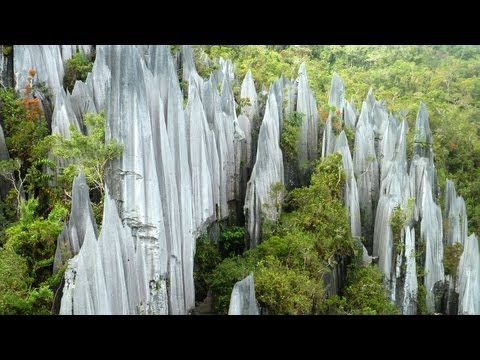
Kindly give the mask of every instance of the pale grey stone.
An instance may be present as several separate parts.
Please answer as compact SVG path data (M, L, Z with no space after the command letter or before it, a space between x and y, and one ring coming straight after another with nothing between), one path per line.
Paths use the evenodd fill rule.
M250 273L247 277L240 281L235 284L231 296L229 308L228 315L259 315L259 311L255 296L255 292L254 281L253 273Z

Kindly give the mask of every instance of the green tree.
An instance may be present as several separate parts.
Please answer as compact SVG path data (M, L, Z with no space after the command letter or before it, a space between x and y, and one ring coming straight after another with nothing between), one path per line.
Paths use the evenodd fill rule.
M299 112L293 112L285 116L281 133L280 138L280 147L282 150L282 152L287 161L292 161L296 160L298 152L300 137L300 128L303 122L304 114Z
M91 72L93 66L93 62L85 55L77 51L67 62L65 67L64 84L65 88L71 92L72 91L77 80L81 81L85 81L89 72Z
M70 126L71 139L65 138L59 134L54 134L53 152L56 156L73 161L66 168L62 169L62 179L67 184L66 188L70 188L74 178L81 169L84 173L88 184L92 189L98 190L103 198L105 187L104 183L105 167L108 162L120 156L123 151L123 146L115 140L105 141L105 123L104 114L88 113L84 115L84 122L89 130L88 135L84 135L73 125Z
M37 285L47 280L51 273L51 266L53 263L57 238L63 228L63 222L67 216L68 210L60 205L56 205L45 220L36 213L38 206L38 199L30 198L21 205L20 210L20 217L18 221L7 228L5 232L6 240L4 245L5 249L10 249L27 261L28 268L35 285Z

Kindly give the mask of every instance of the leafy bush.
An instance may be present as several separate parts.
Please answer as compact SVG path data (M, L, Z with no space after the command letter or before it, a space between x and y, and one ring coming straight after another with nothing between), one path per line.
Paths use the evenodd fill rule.
M6 89L0 89L0 97L3 105L0 109L0 115L4 117L5 131L5 141L11 158L19 158L27 169L34 160L38 149L39 144L48 134L48 129L46 121L43 115L38 114L36 108L32 109L30 101L27 105L24 100L16 98L14 91ZM38 99L33 99L38 105Z
M459 261L464 249L463 244L456 242L455 244L446 246L444 252L444 257L443 262L444 264L445 274L454 276L457 274Z
M341 154L332 154L317 164L311 179L311 185L290 192L292 212L283 212L279 222L275 224L264 241L256 248L245 253L243 257L226 258L213 272L211 286L214 297L214 305L217 311L224 314L228 309L229 301L234 284L253 271L255 280L256 298L264 309L271 314L294 314L323 313L326 304L323 286L323 275L329 271L339 257L352 256L356 253L355 243L351 237L346 209L342 204L342 193L345 180L345 173L342 167Z
M104 183L104 177L105 167L108 162L120 156L123 151L123 146L114 140L105 143L105 121L104 114L88 113L84 115L84 122L86 126L90 127L89 134L84 136L74 125L70 125L71 138L67 139L58 134L54 135L53 153L58 156L64 159L70 159L74 162L62 170L62 179L65 185L65 189L70 189L74 178L80 169L84 172L88 185L93 189L98 189L103 196L105 190Z
M255 287L257 295L257 299L262 306L266 308L269 314L310 314L315 313L315 304L323 302L324 294L320 281L316 281L310 277L308 272L300 270L298 267L290 268L282 264L279 259L270 255L263 260L259 262L258 267L255 273Z
M92 70L93 64L85 55L77 51L66 63L64 79L64 87L71 92L73 89L74 85L77 80L84 81L86 80L88 73Z
M426 302L426 291L425 287L422 282L418 284L417 301L417 315L424 315L428 314Z
M377 266L363 266L350 272L348 281L344 293L345 300L343 309L346 313L356 315L379 315L398 314L396 307L391 303L387 297L383 283L383 275Z
M30 289L32 285L33 278L29 276L28 266L26 260L9 249L0 248L0 314L24 314L28 315L39 314L49 314L51 305L53 300L53 292L46 285L42 285L37 288Z
M297 157L300 138L300 128L303 122L304 114L299 112L293 112L284 117L284 119L282 131L280 137L280 147L282 150L282 152L287 161L294 161Z
M228 311L231 294L233 287L236 282L241 280L254 270L257 260L254 255L255 250L251 250L246 252L243 257L230 257L223 260L215 269L212 274L210 284L213 295L213 305L215 310L220 314L226 314Z
M219 241L219 248L222 258L241 255L243 253L245 246L245 239L244 241L245 233L245 228L238 226L232 226L230 227L226 227L221 233Z
M13 46L11 45L2 45L2 53L4 57L8 57L12 52L13 50Z
M0 247L0 314L13 314L18 313L23 306L23 299L26 295L28 287L31 282L31 280L28 275L28 268L26 260L14 252Z
M5 248L13 251L24 258L27 262L29 270L37 284L47 279L51 274L50 266L52 265L55 252L57 238L63 228L63 222L67 216L69 210L58 205L52 210L46 219L36 216L36 210L38 206L38 199L32 198L22 204L20 214L20 219L5 231L6 240L5 244Z
M220 253L216 245L206 237L202 237L197 240L194 261L194 271L195 297L197 301L203 300L207 295L210 284L210 278L212 273L215 268L221 261Z

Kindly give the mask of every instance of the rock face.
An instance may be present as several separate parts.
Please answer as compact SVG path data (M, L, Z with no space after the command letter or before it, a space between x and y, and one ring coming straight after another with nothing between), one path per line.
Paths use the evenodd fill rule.
M309 87L305 65L300 66L296 82L281 76L265 91L257 94L252 73L247 71L239 94L251 104L235 104L232 87L238 83L231 60L218 59L219 68L205 80L197 73L191 47L184 45L174 59L168 46L97 46L94 67L85 82L77 81L71 93L63 89L64 64L77 51L89 54L93 47L81 45L14 46L12 55L0 56L0 83L13 85L21 96L30 68L36 69L33 85L44 82L52 96L37 92L46 111L53 106L50 124L53 131L69 138L71 124L85 134L90 130L83 125L84 113L106 111L106 139L115 139L124 146L123 155L108 166L102 231L97 234L84 175L74 180L71 216L58 240L54 267L56 272L69 254L60 314L187 314L194 306L193 262L196 238L213 222L244 215L251 249L262 240L262 224L278 220L281 209L275 198L282 184L301 184L308 172L301 166L316 160L321 137L323 157L334 152L341 153L346 175L344 198L353 236L364 244L364 261L369 263L373 255L384 275L389 297L404 314L417 314L419 302L426 300L427 311L454 314L480 314L480 256L476 234L468 234L465 201L455 193L454 183L447 180L444 212L440 211L437 178L433 159L432 138L426 106L421 102L417 116L412 159L407 159L406 151L408 126L402 115L391 115L383 102L376 100L371 88L358 113L353 101L346 102L343 80L335 73L332 78L329 100L332 109L323 129L318 129L318 114L315 96ZM294 111L304 113L304 119L299 131L298 157L286 166L280 146L280 136L286 115ZM254 296L253 275L234 285L230 313L258 313ZM460 242L464 249L455 273L446 275L443 264L445 248ZM327 276L329 294L338 293L345 276L345 265L340 258L339 264ZM3 132L0 125L0 159L9 159ZM392 216L402 213L403 225L392 230ZM418 299L420 286L425 287L426 299ZM262 120L256 141L256 122L261 116ZM236 105L242 105L242 114L237 117ZM267 99L265 109L260 99L264 94ZM9 189L0 184L1 196Z
M74 178L72 190L72 200L70 218L57 240L57 244L53 267L54 274L65 261L65 260L77 254L82 246L84 241L87 228L92 227L94 236L97 236L97 227L90 202L89 189L83 171Z
M63 88L64 66L67 60L78 50L86 54L90 54L91 46L81 45L14 45L14 63L13 63L15 78L15 89L21 95L27 80L28 73L31 68L35 69L36 75L33 79L33 84L45 83L52 95L54 102L58 92Z
M477 235L473 234L466 238L463 254L460 259L458 274L458 291L459 297L458 314L465 315L476 315L480 314L480 261L478 241Z
M301 127L300 128L300 137L298 153L298 161L300 165L316 159L318 155L318 114L315 97L309 86L306 71L305 64L302 64L299 69L299 76L297 79L298 84L297 91L297 102L296 111L304 115Z
M340 77L336 72L334 72L332 78L330 90L328 103L333 106L337 109L343 111L345 103L345 98L344 94L345 92L343 80Z
M14 75L13 72L13 46L9 48L5 49L5 45L2 45L0 55L0 84L7 88L13 86Z
M235 284L232 292L231 297L228 314L231 315L259 315L259 311L256 300L255 295L255 291L253 273L250 273L246 278L240 281Z
M245 106L243 110L246 116L252 121L254 117L258 115L258 98L251 70L249 70L245 76L241 86L241 93L240 91L241 98L249 99L249 104Z
M359 196L359 202L361 217L362 233L365 238L366 247L371 253L373 246L373 235L376 207L379 195L379 186L380 182L379 175L379 167L375 149L373 126L369 116L367 103L363 101L361 112L356 127L354 149L355 149L353 161L355 176L357 180Z
M283 184L283 161L282 152L279 146L279 130L280 122L276 97L275 97L273 85L269 93L265 113L258 137L258 147L256 159L249 182L248 181L245 202L245 211L247 224L247 228L250 240L250 248L256 247L261 240L262 232L262 222L267 221L276 221L280 215L280 209L275 206L272 196L272 187L276 184Z
M183 97L173 59L166 46L99 46L94 66L85 83L77 82L71 95L60 92L57 98L60 103L53 123L61 130L85 112L106 109L106 139L116 138L125 148L122 156L110 164L107 177L109 203L105 202L104 221L109 223L110 232L101 232L97 240L91 241L87 251L96 252L102 264L100 273L89 273L83 266L97 266L82 259L83 247L71 263L65 279L64 297L72 300L62 301L61 313L86 313L90 311L117 314L186 314L194 307L193 262L196 237L212 222L229 216L234 203L243 195L239 189L240 162L248 156L245 135L236 117L233 95L229 80L229 66L206 81L197 75L189 47L182 49L184 76L189 76L187 107L183 109ZM76 285L79 273L97 286L88 288L92 298L107 288L106 305L102 307L74 305L87 289ZM222 90L218 95L217 86Z

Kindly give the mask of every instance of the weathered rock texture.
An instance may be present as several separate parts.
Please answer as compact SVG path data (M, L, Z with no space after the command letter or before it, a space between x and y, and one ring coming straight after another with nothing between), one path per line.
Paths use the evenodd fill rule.
M376 100L371 88L358 113L353 101L346 101L343 81L337 74L333 75L329 97L330 113L324 126L318 126L318 113L314 95L308 85L306 67L301 65L296 81L281 76L266 90L257 93L251 72L247 73L241 85L240 96L249 100L238 117L232 87L238 83L231 60L218 59L219 68L206 80L197 73L191 47L185 45L173 58L168 46L97 46L94 67L85 82L77 81L71 93L63 89L64 64L77 50L89 54L92 46L16 45L8 56L0 55L0 83L13 85L21 96L30 69L37 71L31 85L46 83L48 94L35 88L46 113L53 108L49 122L53 131L69 138L71 124L87 135L89 129L82 124L85 112L105 111L107 139L115 139L125 146L123 154L108 166L102 231L97 234L84 177L80 175L74 182L71 216L58 240L55 270L71 255L66 272L60 312L64 314L187 314L194 306L193 261L196 239L212 222L245 217L250 247L255 247L262 239L262 224L278 220L281 211L271 187L285 183L289 186L302 185L320 148L318 141L322 137L321 152L323 157L334 152L341 153L346 175L344 199L353 237L364 244L364 261L369 263L373 255L384 275L389 297L404 314L416 314L421 300L426 302L428 312L480 314L480 257L476 235L468 235L465 202L456 194L453 182L447 181L443 214L439 206L439 192L432 148L432 138L426 105L420 104L415 127L413 158L407 159L407 124L402 115L392 115L382 101ZM297 159L286 165L280 146L280 136L286 116L294 111L304 113L304 120L300 128ZM253 279L251 275L235 286L231 307L231 313L258 313L253 300ZM464 248L455 274L444 275L444 247L460 242ZM345 265L342 259L326 278L329 293L337 293L344 281ZM392 232L392 214L402 211L404 225ZM0 126L0 159L9 159L3 134ZM420 285L426 289L426 299L418 299Z
M236 283L234 286L231 297L228 314L231 315L259 315L259 311L256 300L255 295L255 291L253 274L252 273L244 279Z

